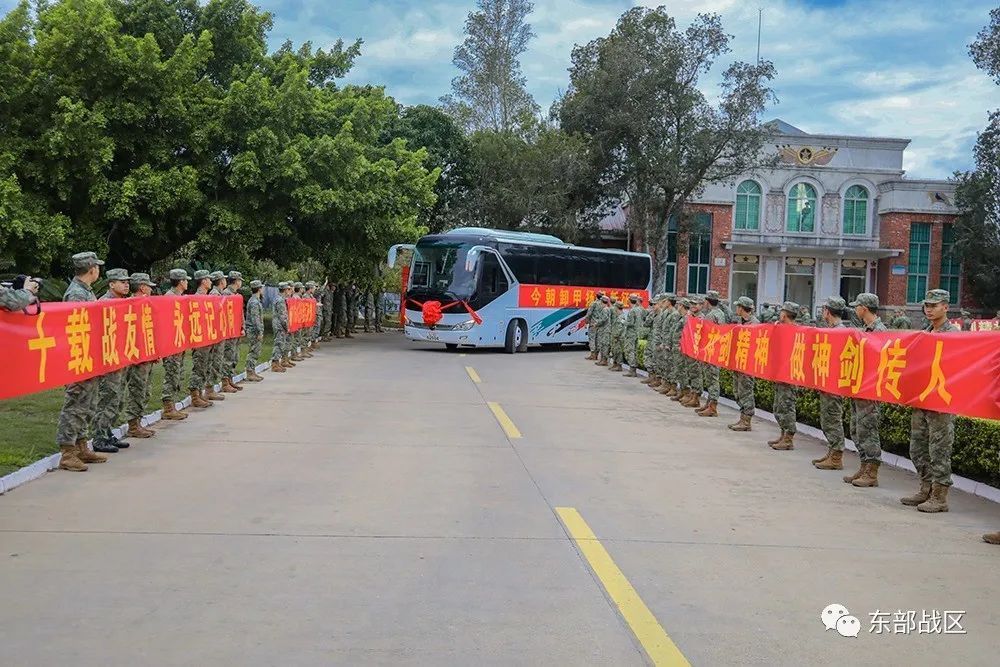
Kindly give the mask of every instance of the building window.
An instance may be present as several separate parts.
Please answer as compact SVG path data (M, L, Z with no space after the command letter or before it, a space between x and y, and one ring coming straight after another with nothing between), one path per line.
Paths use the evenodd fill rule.
M814 290L814 279L816 262L815 258L791 257L786 257L785 264L785 279L784 300L792 301L802 306L806 306L809 312L813 312Z
M859 294L866 291L866 278L867 260L852 260L848 259L841 262L840 295L845 301L849 303L855 299Z
M846 192L844 205L843 228L844 234L865 234L867 230L868 208L868 190L861 186L853 185Z
M739 184L737 191L735 218L735 229L757 231L759 227L761 192L760 186L752 180L746 180Z
M664 268L665 283L664 288L664 292L672 292L676 291L677 249L677 225L676 216L671 215L668 221L667 230L666 258Z
M804 183L798 183L790 189L788 197L786 230L791 232L813 233L815 225L815 213L817 196L816 191L811 185Z
M926 293L928 285L929 263L931 234L931 223L913 222L910 227L907 296L907 303L916 303L921 302Z
M756 302L759 268L759 256L736 255L733 259L732 280L731 298L734 300L745 295Z
M712 213L698 213L689 235L687 293L692 294L702 294L708 289L711 258L711 243Z
M955 249L955 233L953 224L944 224L942 230L942 252L941 265L940 288L950 291L950 304L959 304L959 299L961 264Z

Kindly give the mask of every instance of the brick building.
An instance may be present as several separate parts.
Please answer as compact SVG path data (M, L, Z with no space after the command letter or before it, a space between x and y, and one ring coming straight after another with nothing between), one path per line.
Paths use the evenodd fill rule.
M693 217L688 230L678 233L675 224L669 225L664 284L655 289L683 293L702 293L713 288L732 300L746 294L760 304L793 300L813 310L828 296L838 294L849 300L864 290L877 293L885 306L904 306L916 314L926 289L940 286L950 290L955 306L974 306L963 294L960 262L953 252L954 184L947 181L904 178L902 163L908 139L808 134L778 119L769 123L774 130L768 148L778 151L779 167L710 186L688 206ZM641 244L627 236L627 207L601 222L603 243L641 250Z

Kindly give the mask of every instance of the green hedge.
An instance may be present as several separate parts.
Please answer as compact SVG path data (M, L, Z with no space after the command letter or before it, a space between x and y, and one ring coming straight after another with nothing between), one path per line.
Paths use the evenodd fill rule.
M996 487L1000 487L1000 421L995 421L964 417L957 417L955 421L955 440L952 458L953 473ZM883 403L880 420L880 433L881 445L883 450L909 458L909 442L911 407ZM819 428L819 392L800 388L797 398L797 421ZM772 411L773 401L773 383L758 379L755 386L756 406L764 410ZM724 396L734 399L732 371L723 369L721 373L721 389ZM849 421L851 408L845 405L844 415L845 433L850 435ZM639 340L639 361L641 366L646 340Z

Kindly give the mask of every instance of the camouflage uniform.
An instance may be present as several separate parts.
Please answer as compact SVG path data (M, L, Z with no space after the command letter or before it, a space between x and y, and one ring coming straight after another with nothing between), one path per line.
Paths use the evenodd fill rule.
M778 382L774 382L773 413L783 433L792 436L797 432L796 423L796 397L797 391L794 385ZM786 301L780 309L786 311L794 317L798 315L799 305Z
M279 363L287 353L290 347L288 336L288 308L285 296L280 292L273 306L272 326L274 334L274 338L273 351L271 359L272 363ZM282 282L278 284L279 292L283 291L288 288L288 283Z
M851 433L857 447L861 462L878 462L881 458L880 436L879 432L880 402L863 399L852 398ZM887 331L886 327L880 318L876 317L870 325L863 325L862 330L866 332L877 331Z
M236 374L236 368L238 364L240 347L242 340L242 333L226 340L222 343L223 347L224 370L223 375L225 379L231 380ZM237 271L231 271L227 277L229 282L226 288L221 294L231 296L238 293L235 287L235 282L242 279L242 274Z
M177 354L168 356L163 358L164 378L161 394L161 399L164 404L168 403L174 404L182 389L182 376L184 355L183 351ZM172 269L169 274L170 280L190 280L185 269ZM183 296L184 291L173 288L167 291L165 296Z
M334 335L339 338L344 337L347 332L347 307L346 292L347 288L342 283L337 285L334 295L333 326Z
M648 331L646 339L647 343L643 357L644 366L650 374L661 376L661 361L660 350L662 330L659 325L661 319L665 316L662 307L655 307L663 298L658 294L653 300L654 306L651 312L647 313L643 323Z
M678 350L680 354L684 359L685 371L687 378L687 385L690 389L699 399L704 390L704 379L703 364L696 359L680 352L680 335L678 335ZM689 297L689 301L693 306L704 303L703 297ZM689 318L702 318L705 316L700 312L689 312ZM682 334L683 326L677 333Z
M954 425L955 415L916 408L913 408L911 415L911 427L909 451L910 457L922 481L947 487L952 485L951 468L951 461L954 438ZM959 331L959 328L946 319L941 327L935 331L931 324L922 330L926 332L943 333ZM949 294L943 290L930 290L929 295L942 292ZM945 296L943 301L947 302L949 296Z
M686 312L682 313L679 308L675 308L668 316L664 322L665 344L664 357L666 361L665 375L670 384L678 385L682 388L688 388L687 378L684 372L685 357L680 348L680 341L687 318L691 316Z
M26 289L15 290L0 286L0 308L10 311L18 311L27 307L33 301L33 295Z
M100 378L96 377L90 379L66 385L64 403L60 413L56 433L56 444L62 447L75 447L78 442L86 437L88 424L92 416L96 402ZM94 302L96 298L90 285L75 277L69 285L63 297L63 302ZM105 263L98 259L94 253L78 253L72 257L75 268L85 268L91 265L101 266Z
M118 424L124 398L126 367L101 375L100 379L91 431L94 451L112 451L124 444L113 437L112 431ZM129 281L129 273L123 269L112 269L107 272L106 276L109 281ZM125 298L117 296L110 289L98 301L109 301Z
M890 321L889 328L899 330L912 329L912 321L904 314L898 314Z
M841 396L821 391L819 393L820 425L828 443L829 448L834 451L843 452L845 439L843 425L843 416L844 402ZM846 307L846 303L839 297L831 297L825 302L834 313L841 313ZM843 323L838 319L834 324L830 325L823 321L824 328L844 328Z
M156 360L132 365L126 368L126 378L127 394L125 412L126 421L131 422L143 416L149 403L151 391L150 377ZM133 298L145 298L142 293L137 291L137 285L144 284L150 287L156 287L147 274L134 272L130 278L133 285Z
M756 378L748 373L733 372L734 394L742 416L750 418L754 416L755 410L755 386ZM737 300L737 305L743 305L750 313L749 318L744 320L737 317L739 324L750 326L760 324L759 320L753 313L753 302L747 297L742 297ZM742 298L747 300L741 302Z
M588 308L586 314L586 320L588 324L587 337L588 335L588 346L591 352L596 355L597 351L597 347L596 338L597 332L592 323L595 311L600 307L600 294L598 294Z
M247 302L247 313L244 322L244 326L248 342L248 351L245 368L248 373L255 370L259 360L264 329L263 306L259 294L253 292ZM255 290L262 286L260 281L255 280L250 283L251 290Z
M311 337L311 342L318 342L321 337L321 332L323 320L323 295L326 290L324 286L317 286L312 295L316 305L316 317L315 322L312 328Z
M708 400L717 402L721 392L720 379L722 369L718 366L708 362L702 362L704 385L708 392ZM724 324L728 323L728 317L725 311L718 305L714 305L707 315L705 319L718 324ZM719 299L719 293L711 289L708 293L707 298Z
M634 370L637 366L638 343L640 330L643 327L645 318L645 311L637 299L630 299L632 305L625 317L623 333L623 339L624 357L627 364Z
M302 352L305 346L303 340L305 329L301 328L296 331L289 333L290 344L293 360L297 357L302 358ZM304 284L301 282L293 282L293 292L291 298L295 300L300 300L303 298L302 293L304 290Z
M595 310L591 324L595 329L595 337L598 353L600 358L598 364L610 364L610 327L612 314L612 310L610 306L610 300L603 296L601 306Z
M337 332L333 329L334 313L335 291L335 286L327 286L322 292L323 317L321 333L325 340Z
M212 371L212 346L200 346L192 349L192 368L189 380L189 390L193 392L202 390L209 384ZM208 271L200 270L194 273L194 281L198 283L211 275ZM199 284L195 293L199 295L209 294L209 289Z
M619 368L623 360L623 339L625 327L625 313L623 312L621 302L616 301L612 306L610 328L610 347L609 354L614 366Z
M208 376L206 386L213 386L217 383L221 382L225 374L225 356L226 340L210 346ZM216 285L219 280L225 278L225 274L220 271L216 271L210 275L213 285L208 295L218 296L222 296L223 292Z

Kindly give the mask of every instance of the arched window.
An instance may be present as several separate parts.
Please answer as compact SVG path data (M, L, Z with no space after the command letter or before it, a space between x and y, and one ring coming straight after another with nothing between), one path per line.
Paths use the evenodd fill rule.
M750 179L740 183L737 189L735 217L735 230L751 230L755 231L759 229L761 190L759 185Z
M815 189L807 183L798 183L791 188L788 195L787 206L786 229L790 232L799 232L810 233L814 231L817 194Z
M844 203L843 234L866 234L868 211L868 201L869 195L867 189L859 185L854 185L847 190Z

